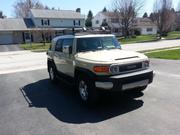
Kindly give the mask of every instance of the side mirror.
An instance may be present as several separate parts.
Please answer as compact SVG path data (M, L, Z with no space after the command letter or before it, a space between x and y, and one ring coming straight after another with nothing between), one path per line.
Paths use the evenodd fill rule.
M68 44L67 46L63 46L63 53L68 54L70 54L70 48L71 48Z

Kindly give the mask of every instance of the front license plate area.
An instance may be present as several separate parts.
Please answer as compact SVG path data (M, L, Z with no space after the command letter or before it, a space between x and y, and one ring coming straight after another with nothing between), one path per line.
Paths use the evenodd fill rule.
M148 79L144 80L135 82L122 85L122 90L127 90L139 87L142 87L148 85L149 81Z

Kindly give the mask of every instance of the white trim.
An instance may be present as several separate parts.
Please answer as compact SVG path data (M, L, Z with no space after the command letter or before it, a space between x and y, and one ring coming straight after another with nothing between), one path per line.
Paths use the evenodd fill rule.
M126 90L138 87L142 87L148 85L149 84L149 80L142 80L144 81L140 81L132 83L125 84L122 86L122 90Z

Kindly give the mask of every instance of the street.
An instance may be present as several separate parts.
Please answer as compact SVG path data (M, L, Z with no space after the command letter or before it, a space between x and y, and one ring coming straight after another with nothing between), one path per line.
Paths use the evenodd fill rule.
M87 107L81 104L75 90L71 87L60 82L56 85L51 84L48 78L47 70L45 69L8 74L0 75L0 134L5 135L13 135L11 134L20 135L57 135L65 134L68 135L97 135L101 134L106 135L133 135L131 134L140 135L175 135L180 133L180 114L180 84L179 86L180 78L180 61L162 60L151 59L152 67L156 73L154 81L146 90L144 93L132 93L127 92L121 95L116 93L103 95L98 104L94 107Z
M124 50L139 51L145 51L149 50L160 49L172 47L180 47L180 41L179 39L177 40L163 40L155 42L149 42L141 43L137 43L122 45L122 49Z
M10 49L12 45L6 45L6 48L10 48L9 49L5 49L3 53L2 51L0 54L0 75L3 74L13 73L25 71L29 71L41 69L45 69L46 68L47 56L45 52L40 53L36 53L29 51L6 51ZM156 42L142 43L130 44L122 45L122 49L125 50L136 51L140 51L163 48L170 47L175 47L180 46L180 40L168 40L166 41L160 41ZM1 50L1 46L0 48Z

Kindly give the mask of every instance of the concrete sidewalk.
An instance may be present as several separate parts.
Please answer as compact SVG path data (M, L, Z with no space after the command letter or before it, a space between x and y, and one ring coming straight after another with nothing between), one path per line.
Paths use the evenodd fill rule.
M130 44L122 45L122 49L124 50L139 51L153 50L156 49L168 48L173 47L180 47L180 39L176 40L163 40L155 42L138 43Z

